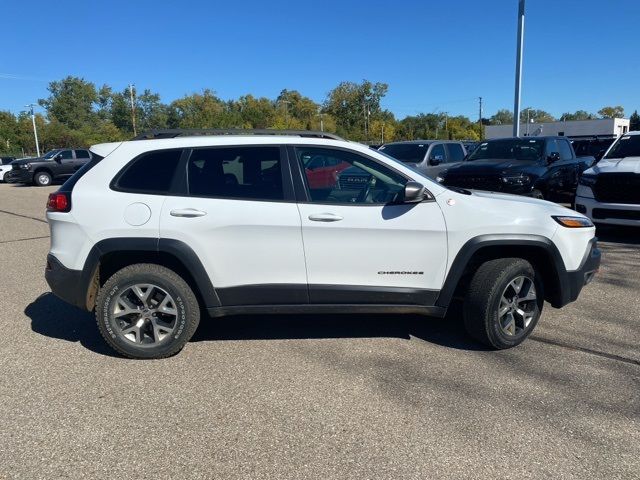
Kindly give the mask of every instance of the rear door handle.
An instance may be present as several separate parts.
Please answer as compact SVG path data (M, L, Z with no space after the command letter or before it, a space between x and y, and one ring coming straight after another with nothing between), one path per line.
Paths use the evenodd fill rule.
M185 208L183 209L175 209L170 211L170 215L176 217L183 217L188 218L201 217L206 215L206 212L191 208Z
M335 214L329 213L323 213L319 214L313 214L308 217L310 221L325 222L334 222L343 220L343 217Z

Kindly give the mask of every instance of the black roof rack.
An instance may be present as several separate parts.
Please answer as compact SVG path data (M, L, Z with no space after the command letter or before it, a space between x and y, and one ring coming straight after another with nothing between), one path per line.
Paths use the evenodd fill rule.
M336 140L345 140L338 136L325 132L301 130L256 129L153 129L140 134L133 138L133 140L161 139L188 136L203 136L226 135L266 135L281 136L279 135L329 139Z

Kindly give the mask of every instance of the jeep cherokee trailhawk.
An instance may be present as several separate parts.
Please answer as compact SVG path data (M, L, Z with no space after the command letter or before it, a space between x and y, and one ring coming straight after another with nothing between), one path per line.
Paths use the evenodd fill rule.
M591 280L601 261L590 219L552 203L519 196L445 188L403 164L369 148L325 133L258 131L154 131L133 141L92 146L92 159L49 198L47 217L51 231L51 246L45 276L54 294L79 307L96 313L98 327L107 342L122 355L138 358L159 358L177 353L196 331L202 310L212 316L243 313L335 313L356 312L417 313L443 317L454 298L462 298L464 322L471 336L495 348L509 348L522 342L537 324L545 299L557 308L577 299L582 287ZM363 182L340 182L341 172L316 179L313 168L315 164L361 171Z

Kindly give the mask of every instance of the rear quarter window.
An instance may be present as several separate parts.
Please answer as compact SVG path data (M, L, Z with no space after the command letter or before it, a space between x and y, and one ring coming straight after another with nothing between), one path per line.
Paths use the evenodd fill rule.
M135 193L144 193L165 195L169 192L180 161L182 149L175 150L167 150L147 152L137 157L124 167L118 175L113 180L111 186L113 190Z

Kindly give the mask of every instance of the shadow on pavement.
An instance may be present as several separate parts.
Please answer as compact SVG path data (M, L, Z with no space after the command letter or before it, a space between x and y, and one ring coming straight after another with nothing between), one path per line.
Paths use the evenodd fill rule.
M640 245L640 228L636 227L621 227L598 225L596 234L600 242L605 242L634 245Z
M413 336L428 342L451 348L467 350L488 350L484 346L472 340L466 333L459 313L454 311L444 319L412 315L310 315L248 315L217 318L202 318L199 328L191 341L242 340L304 339L351 338L372 338L381 337L407 339Z
M484 346L474 341L466 335L459 312L453 309L452 313L443 319L412 315L281 315L261 315L231 316L219 318L209 318L203 315L199 327L191 341L258 340L291 339L363 338L393 338L408 339L413 336L428 342L451 348L467 350L487 350ZM109 356L119 356L106 345L99 332L93 315L68 304L49 292L43 294L25 308L25 313L31 320L32 330L38 334L71 342L78 342L86 348L96 353Z
M96 326L95 317L91 314L68 304L49 292L43 294L27 306L24 312L31 320L31 327L34 332L49 337L72 342L78 342L86 348L96 353L108 356L118 356L107 345L102 338Z

